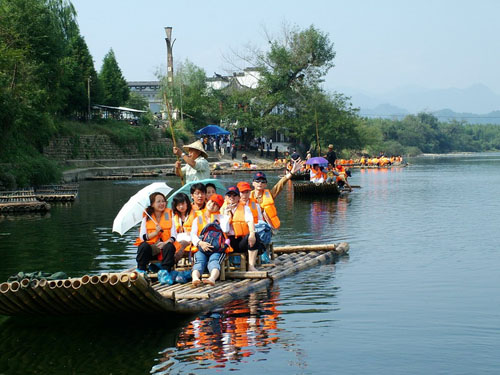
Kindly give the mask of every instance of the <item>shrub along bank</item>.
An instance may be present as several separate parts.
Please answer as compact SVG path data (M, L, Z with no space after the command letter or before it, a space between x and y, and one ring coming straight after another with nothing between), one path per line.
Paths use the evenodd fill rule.
M0 190L12 189L60 182L62 174L62 166L60 162L69 159L127 158L152 157L165 157L171 154L171 149L167 145L165 133L151 126L132 126L125 122L113 120L102 120L97 122L87 123L68 121L63 121L56 123L51 137L41 144L36 143L37 135L33 133L32 137L10 136L8 141L1 142L6 145L0 152ZM114 146L109 151L109 146L103 148L103 144ZM66 147L60 146L65 143ZM107 147L108 153L104 152Z

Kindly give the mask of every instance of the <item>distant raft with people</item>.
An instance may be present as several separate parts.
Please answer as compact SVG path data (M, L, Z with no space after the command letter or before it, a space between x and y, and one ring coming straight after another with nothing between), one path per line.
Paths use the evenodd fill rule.
M339 187L338 183L323 183L317 184L310 182L306 182L304 183L297 183L293 184L294 195L299 196L340 196L344 191L344 189Z
M229 265L223 280L217 282L216 286L206 285L193 289L190 283L183 284L163 285L156 280L153 275L147 276L130 270L119 273L104 273L97 275L86 275L77 278L53 279L34 279L24 278L0 284L0 314L13 316L20 315L60 316L65 315L107 315L112 318L119 314L157 314L170 313L176 315L193 314L203 312L245 296L256 291L271 287L275 281L298 272L323 264L332 263L339 257L348 253L349 244L344 242L337 244L324 244L274 247L273 258L270 264L261 265L259 271L243 271L233 270Z

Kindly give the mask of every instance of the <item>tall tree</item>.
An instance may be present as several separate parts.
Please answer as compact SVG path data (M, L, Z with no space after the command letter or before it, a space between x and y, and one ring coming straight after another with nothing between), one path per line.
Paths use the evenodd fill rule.
M99 79L101 82L103 90L103 104L111 106L119 106L125 104L129 98L130 90L124 77L123 76L115 57L114 51L111 48L110 50L103 59L103 64L99 75Z
M79 34L71 38L67 55L63 62L66 69L67 75L66 84L72 88L68 90L67 98L65 103L64 114L69 115L76 115L81 118L87 116L89 102L94 103L102 103L102 94L100 90L97 73L95 70L93 61L84 38Z
M207 79L205 71L186 59L185 61L177 65L175 70L174 85L168 85L165 77L160 77L164 89L166 89L167 97L173 101L174 108L180 112L183 118L191 123L195 129L205 126L206 124L218 119L217 102L213 95L206 87Z

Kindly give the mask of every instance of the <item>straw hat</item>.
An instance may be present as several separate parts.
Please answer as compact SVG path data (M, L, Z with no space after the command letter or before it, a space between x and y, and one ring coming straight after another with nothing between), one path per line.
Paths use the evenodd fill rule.
M189 149L197 150L201 152L202 155L206 158L208 158L208 155L204 149L202 144L201 141L198 140L192 143L193 144L185 145L183 147L185 151L186 149L186 152L189 152Z

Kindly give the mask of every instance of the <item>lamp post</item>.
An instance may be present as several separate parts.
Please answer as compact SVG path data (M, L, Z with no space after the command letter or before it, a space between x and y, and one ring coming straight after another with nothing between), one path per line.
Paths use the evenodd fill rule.
M167 47L167 82L169 85L173 85L173 56L172 49L175 42L175 40L172 41L172 27L165 27L166 38L165 39Z
M88 111L87 120L90 121L91 119L91 112L90 95L90 87L91 77L89 76L87 80L88 98Z

